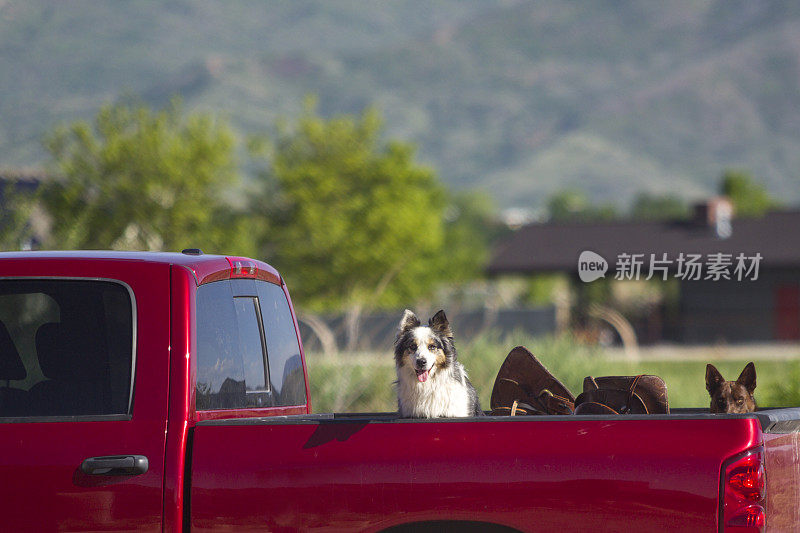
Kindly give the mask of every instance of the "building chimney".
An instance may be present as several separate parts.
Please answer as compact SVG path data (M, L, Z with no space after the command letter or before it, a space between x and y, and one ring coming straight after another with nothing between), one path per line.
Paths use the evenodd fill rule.
M704 202L694 205L693 220L697 225L707 227L712 229L717 237L721 239L728 239L732 234L732 220L734 213L733 205L729 198L722 196L713 197Z

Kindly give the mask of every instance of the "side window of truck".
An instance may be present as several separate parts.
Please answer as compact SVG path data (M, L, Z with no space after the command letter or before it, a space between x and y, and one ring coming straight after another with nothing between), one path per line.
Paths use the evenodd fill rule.
M257 286L269 357L269 374L276 405L285 406L306 404L305 385L305 380L297 335L287 299L281 287L267 282L258 282Z
M107 415L128 415L130 410L134 356L134 315L132 298L128 288L117 282L93 280L8 279L0 281L0 417L25 418Z
M251 280L223 280L200 286L197 293L197 373L196 406L198 410L228 409L293 405L305 404L305 384L297 339L287 300L281 288L271 283Z

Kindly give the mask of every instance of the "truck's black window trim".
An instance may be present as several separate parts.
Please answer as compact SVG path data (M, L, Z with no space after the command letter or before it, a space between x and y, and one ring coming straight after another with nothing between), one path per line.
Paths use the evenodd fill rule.
M128 421L132 420L132 415L119 414L121 415L96 415L74 416L54 416L32 417L0 417L0 424L36 423L77 422L109 422Z

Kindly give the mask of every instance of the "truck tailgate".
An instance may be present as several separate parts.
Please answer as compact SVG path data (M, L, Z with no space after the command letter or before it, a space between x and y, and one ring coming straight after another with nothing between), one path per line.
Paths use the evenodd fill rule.
M398 524L435 520L465 520L495 523L526 531L664 531L717 531L720 467L725 458L761 443L759 421L745 418L712 420L631 418L604 420L569 417L445 420L315 419L301 416L278 419L251 419L202 422L194 429L191 478L191 517L193 530L210 531L234 527L240 530L294 530L329 531L346 529L376 531Z

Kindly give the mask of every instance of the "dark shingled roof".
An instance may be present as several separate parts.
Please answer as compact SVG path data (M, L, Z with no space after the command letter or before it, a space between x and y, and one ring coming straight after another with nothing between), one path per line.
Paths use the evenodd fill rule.
M576 272L579 254L587 249L597 253L613 264L621 253L655 255L658 260L666 252L668 259L675 260L680 253L696 253L705 255L718 252L736 255L743 253L747 256L761 253L761 268L800 267L800 211L772 211L760 218L732 219L732 236L726 239L718 238L711 227L694 221L613 221L609 222L532 224L523 227L507 238L496 247L487 270L489 274L520 273L555 271Z

